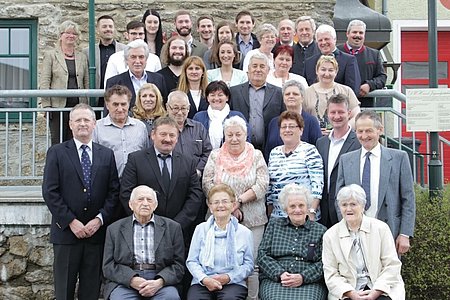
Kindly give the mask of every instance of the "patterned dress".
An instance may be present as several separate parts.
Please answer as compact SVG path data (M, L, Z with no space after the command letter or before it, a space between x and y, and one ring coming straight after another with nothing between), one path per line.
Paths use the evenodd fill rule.
M295 183L307 187L311 193L312 197L318 199L322 199L323 181L323 161L316 147L303 141L288 157L283 150L283 146L276 146L271 152L269 159L269 185L267 193L267 205L273 205L272 217L287 217L285 213L278 201L279 194L286 184Z
M312 222L307 219L304 225L296 227L290 222L288 218L272 218L269 223L258 251L258 262L260 270L260 296L261 300L303 300L322 300L326 299L327 293L327 289L323 280L322 255L322 237L327 228L316 222ZM280 282L280 275L285 272L300 274L303 276L303 284L297 288L287 287L283 287Z

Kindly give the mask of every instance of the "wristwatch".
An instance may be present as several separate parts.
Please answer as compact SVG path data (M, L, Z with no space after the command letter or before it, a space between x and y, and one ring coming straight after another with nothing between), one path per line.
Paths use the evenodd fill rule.
M309 213L313 214L317 214L317 210L313 208L310 208L309 211Z

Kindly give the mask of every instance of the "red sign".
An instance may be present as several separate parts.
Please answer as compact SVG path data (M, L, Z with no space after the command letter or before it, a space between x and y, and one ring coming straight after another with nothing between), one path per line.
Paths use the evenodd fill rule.
M450 0L440 0L441 4L446 8L450 10Z

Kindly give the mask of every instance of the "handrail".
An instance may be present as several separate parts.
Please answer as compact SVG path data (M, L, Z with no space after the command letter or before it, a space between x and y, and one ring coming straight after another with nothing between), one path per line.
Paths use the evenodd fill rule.
M390 89L381 89L379 90L375 90L371 92L366 96L369 97L392 97L400 101L401 102L406 103L407 98L405 97L407 96L401 93L396 90Z
M0 98L11 98L16 97L14 98L37 97L102 97L105 91L102 89L62 89L58 90L54 89L50 89L48 90L0 90Z

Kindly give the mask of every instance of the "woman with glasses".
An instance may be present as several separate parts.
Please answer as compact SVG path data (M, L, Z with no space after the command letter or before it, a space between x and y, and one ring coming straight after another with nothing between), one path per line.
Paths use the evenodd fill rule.
M247 72L249 63L250 63L250 59L254 53L261 53L267 56L269 62L269 66L270 70L274 70L274 59L272 51L275 45L278 34L278 30L274 26L270 24L263 24L258 27L256 32L256 36L260 44L260 48L254 49L249 51L245 57L243 62L243 66L242 70Z
M328 120L326 111L328 99L333 95L340 94L346 95L349 99L350 109L352 110L349 123L352 128L355 128L355 123L354 118L360 111L359 102L355 94L352 89L345 85L334 82L339 69L338 64L334 56L328 55L322 55L317 62L316 67L316 71L318 82L313 84L308 88L306 89L305 96L304 109L309 113L318 118L322 131L326 134L331 129L331 125Z
M216 185L222 183L228 184L235 192L237 197L237 202L233 209L233 214L237 219L241 223L250 229L253 235L253 253L256 258L256 252L263 235L265 225L267 221L265 202L265 195L269 178L266 164L262 154L259 150L255 149L251 143L246 142L247 138L247 126L245 121L239 116L234 116L224 121L224 129L225 141L220 148L212 151L205 167L202 181L204 194L208 194L211 189ZM259 286L258 275L258 269L255 265L255 271L248 277L248 299L257 299Z
M196 227L190 247L186 265L193 277L187 297L188 300L209 299L229 299L244 300L247 296L247 288L246 279L254 270L252 234L248 228L240 224L232 213L236 205L236 196L232 188L225 184L217 184L209 190L207 202L211 215L206 222L202 223Z
M208 80L205 65L200 57L196 56L190 56L184 61L179 79L178 86L178 90L185 92L188 95L190 107L189 111L188 118L192 119L197 112L206 110L208 108L208 104L205 98L205 90L208 84Z
M71 21L65 21L59 27L59 39L55 48L44 52L44 56L42 64L42 70L40 78L40 89L87 89L89 85L88 60L85 54L77 49L78 39L80 32L77 24ZM68 124L69 116L69 112L65 112L61 114L58 112L53 112L48 114L50 121L51 141L52 145L68 140L72 138L72 134ZM87 97L41 97L41 106L44 108L58 108L73 107L80 102L87 103Z
M286 213L279 201L279 195L284 186L290 183L295 183L306 187L310 192L313 199L310 207L308 213L311 220L317 219L317 212L322 194L323 184L323 164L321 156L315 146L301 141L301 137L304 127L303 119L299 113L290 111L285 111L280 116L278 122L280 130L280 135L284 145L275 147L270 153L268 166L269 174L269 186L267 192L267 197L268 213L271 218L277 218L286 217Z

